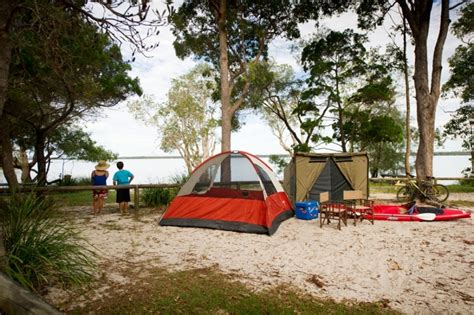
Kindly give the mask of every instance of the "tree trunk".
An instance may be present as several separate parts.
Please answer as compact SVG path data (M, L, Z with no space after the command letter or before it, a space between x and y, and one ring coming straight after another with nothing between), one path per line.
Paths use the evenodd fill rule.
M434 137L435 123L436 102L430 97L429 90L428 81L427 52L426 39L423 41L420 40L416 41L415 54L415 72L414 76L415 80L416 97L417 103L417 116L418 128L420 137L419 142L415 165L418 179L424 179L428 176L432 176L433 172Z
M219 44L220 56L219 60L220 72L221 108L222 113L221 128L221 152L227 151L231 150L231 130L232 128L231 123L232 119L231 102L230 98L231 94L230 88L229 67L228 53L227 32L225 24L226 22L226 8L227 4L226 0L220 0L219 5L219 9L216 15L219 32Z
M441 83L441 71L442 53L448 30L449 24L449 0L442 0L441 7L442 5L438 37L434 48L433 55L431 78L431 87L429 82L428 67L428 58L427 41L433 1L417 2L411 9L405 0L396 0L402 8L404 16L409 23L415 42L415 67L414 80L416 93L417 109L417 119L420 136L420 141L415 164L418 180L422 180L429 176L433 176L433 162L436 108L439 100Z
M37 165L38 169L37 180L38 186L45 186L46 184L46 179L47 173L46 169L47 167L47 163L45 155L45 136L41 132L37 132L35 144L35 154L37 158Z
M410 162L411 148L411 139L410 118L411 113L410 94L409 78L408 69L408 64L406 50L407 52L407 39L406 37L407 33L406 20L404 17L403 22L403 51L404 73L405 87L406 109L406 140L405 163L405 174L411 174Z
M10 138L10 124L7 118L3 116L3 119L0 119L1 124L0 135L0 142L3 172L4 176L7 181L9 188L14 190L18 188L18 180L15 171L14 166L13 153L13 149L12 144Z
M220 55L219 60L220 71L221 109L222 114L221 123L221 152L230 151L231 149L231 145L232 115L233 115L230 97L231 95L230 85L228 53L227 32L225 24L226 22L226 10L227 4L226 0L220 0L219 4L219 8L216 15L219 33L219 50ZM221 181L224 183L231 181L231 170L230 159L225 159L222 164L221 171Z
M24 148L20 148L19 159L18 158L20 169L21 167L21 181L23 184L32 182L30 165L29 163L27 154L25 149Z
M8 85L9 69L11 57L11 53L12 49L8 31L9 26L8 25L11 12L11 4L10 0L0 0L0 66L0 118L2 117L4 105L5 104Z
M346 137L345 138L344 125L344 121L343 108L341 102L339 87L339 83L337 79L336 80L336 91L338 99L337 101L338 113L338 123L340 131L340 139L342 152L347 152ZM338 72L336 69L336 77L338 77Z

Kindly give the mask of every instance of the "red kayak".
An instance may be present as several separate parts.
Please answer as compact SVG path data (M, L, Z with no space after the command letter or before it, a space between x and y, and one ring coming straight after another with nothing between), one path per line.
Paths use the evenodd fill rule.
M443 221L454 220L464 218L469 218L472 214L469 212L464 210L444 208L426 207L416 207L410 208L404 205L385 205L382 204L378 205L374 205L373 210L374 210L373 219L376 220L403 221ZM372 215L368 214L363 217L366 219L372 219Z

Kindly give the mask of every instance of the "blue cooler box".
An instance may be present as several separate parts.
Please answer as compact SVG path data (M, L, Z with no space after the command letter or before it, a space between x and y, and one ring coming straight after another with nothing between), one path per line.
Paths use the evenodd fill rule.
M309 220L318 218L318 213L319 215L318 208L318 202L314 201L309 201L305 202L296 202L295 205L295 215L298 219Z

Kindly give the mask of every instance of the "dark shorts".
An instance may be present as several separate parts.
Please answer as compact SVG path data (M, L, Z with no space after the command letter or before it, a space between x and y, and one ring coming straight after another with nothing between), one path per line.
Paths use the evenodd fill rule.
M116 197L116 201L117 203L126 202L130 202L130 190L128 189L117 189Z

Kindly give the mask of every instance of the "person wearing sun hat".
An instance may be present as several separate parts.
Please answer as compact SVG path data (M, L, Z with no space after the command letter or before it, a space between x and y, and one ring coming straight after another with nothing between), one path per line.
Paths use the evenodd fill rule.
M95 170L91 174L91 181L93 186L104 186L108 184L106 182L109 175L107 170L110 166L106 161L102 160L95 166ZM105 189L101 189L97 190L93 190L93 209L92 214L96 215L101 212L105 201L108 195L108 191Z

